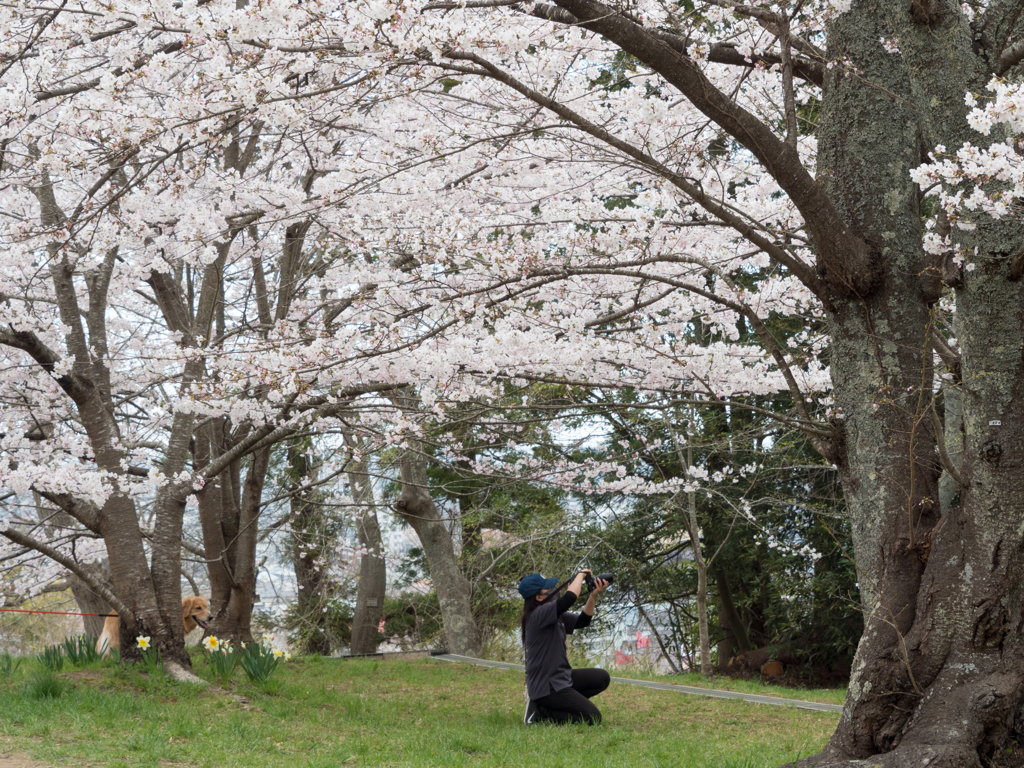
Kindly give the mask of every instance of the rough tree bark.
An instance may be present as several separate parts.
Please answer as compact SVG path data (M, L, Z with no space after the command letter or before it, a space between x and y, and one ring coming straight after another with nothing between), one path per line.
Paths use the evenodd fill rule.
M865 630L855 659L845 713L818 765L846 764L850 758L868 758L876 765L975 766L985 764L1016 737L1024 684L1021 601L1024 573L1016 554L1024 544L1021 462L1024 411L1019 406L1022 382L1022 285L1011 280L1009 255L1022 236L1014 224L993 224L961 239L980 250L976 271L951 280L956 290L964 447L959 464L960 504L941 515L938 482L941 472L930 409L933 405L932 335L937 333L932 309L939 293L921 246L923 231L918 191L909 179L909 170L927 159L922 152L939 143L954 147L982 138L967 129L964 93L981 91L991 76L984 47L956 5L862 4L840 17L830 30L828 57L847 57L866 70L866 82L827 75L820 135L819 180L851 226L874 250L872 288L857 295L832 291L829 317L832 331L835 395L844 415L836 425L836 459L854 523L854 544L865 609ZM874 41L896 34L904 56L893 62Z

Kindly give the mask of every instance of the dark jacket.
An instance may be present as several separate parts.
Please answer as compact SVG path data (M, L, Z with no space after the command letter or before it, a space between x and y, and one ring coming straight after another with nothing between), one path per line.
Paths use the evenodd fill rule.
M556 600L546 601L533 610L527 620L525 631L525 659L527 690L530 699L537 699L572 686L571 667L567 658L565 642L567 635L590 624L592 617L584 613L571 613L567 611L579 597L574 592L568 591Z

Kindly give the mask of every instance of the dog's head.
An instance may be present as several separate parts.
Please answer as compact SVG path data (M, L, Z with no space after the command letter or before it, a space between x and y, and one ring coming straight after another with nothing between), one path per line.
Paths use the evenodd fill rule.
M184 626L186 633L190 632L198 626L206 629L211 616L208 601L203 597L196 596L183 599L182 604L183 618Z

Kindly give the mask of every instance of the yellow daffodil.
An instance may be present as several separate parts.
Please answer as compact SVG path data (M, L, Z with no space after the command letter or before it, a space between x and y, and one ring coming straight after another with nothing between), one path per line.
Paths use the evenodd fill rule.
M273 652L275 657L279 658L283 657L284 653L283 651L274 648Z
M203 640L203 644L205 648L209 651L215 651L220 647L221 643L216 637L211 635L207 637Z

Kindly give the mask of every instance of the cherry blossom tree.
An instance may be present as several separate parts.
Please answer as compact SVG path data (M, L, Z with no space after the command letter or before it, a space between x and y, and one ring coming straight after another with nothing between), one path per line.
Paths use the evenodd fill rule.
M14 2L0 10L0 183L3 192L4 487L40 493L105 541L115 590L103 597L172 653L184 505L243 456L255 466L274 442L345 412L381 442L406 452L404 509L426 526L420 426L470 401L499 401L504 386L541 382L668 392L690 408L738 407L736 397L787 392L792 407L765 415L802 430L815 450L838 469L851 517L865 622L843 718L817 766L871 758L878 765L979 766L1013 742L1024 691L1020 501L1021 263L1013 214L1018 191L1016 74L1022 55L1018 4L813 2L752 6L733 0L628 3L374 0L339 4L269 0L252 4L140 2L68 7ZM631 476L622 462L541 459L524 449L514 461L473 460L473 471L504 472L583 492L666 493L672 486ZM67 553L8 525L4 536L75 569ZM723 479L696 465L673 485L693 491ZM152 566L139 520L143 498L152 508ZM233 436L196 460L204 429ZM371 400L358 394L395 392L403 417ZM691 340L695 321L711 330L712 342ZM447 446L452 463L467 461L455 440ZM462 587L452 571L451 606Z
M964 5L930 3L757 7L727 2L697 8L568 0L549 4L435 3L422 7L383 3L352 6L351 16L373 14L372 42L407 65L407 77L438 73L446 78L410 96L440 118L433 124L409 114L407 136L418 136L444 170L418 188L417 201L440 188L450 193L422 213L404 236L416 266L435 285L446 279L459 308L444 304L453 329L458 311L490 331L475 342L476 359L461 364L481 374L679 388L708 398L785 388L793 395L793 412L778 416L799 424L817 450L838 467L850 511L866 619L844 715L826 751L807 764L837 765L868 758L880 765L980 765L1013 741L1021 695L1021 570L1012 554L1022 542L1017 464L1021 346L1018 238L1005 191L1014 181L998 165L1016 161L973 128L965 94L980 94L993 75L1012 78L1021 55L1016 4ZM988 211L984 225L940 215L927 251L925 223L931 211L918 184L933 148L978 145L957 157L960 171L981 183L957 211ZM672 334L698 315L722 329L722 344L689 349ZM771 313L807 317L806 334L791 348L779 345L764 322ZM730 344L729 322L739 316L753 327L760 344ZM957 487L942 510L938 483L945 472ZM830 414L817 409L826 374L831 380ZM808 352L817 347L831 352L827 373ZM446 339L437 356L459 354L459 340ZM624 215L606 203L629 196L633 207ZM755 293L744 282L751 269L764 271ZM406 175L391 193L409 194ZM623 476L621 489L644 490Z
M918 758L940 765L979 764L1011 740L1020 692L1018 665L1021 572L1008 553L1020 544L1013 449L1020 426L1014 407L1021 357L999 340L1020 338L1012 218L945 232L941 216L935 230L949 241L950 257L924 249L928 212L916 182L932 148L987 143L972 127L964 97L1017 66L1015 7L935 5L755 8L734 4L676 13L652 3L625 8L584 1L480 11L458 4L357 6L376 15L373 43L406 59L409 72L443 73L434 91L424 86L414 97L440 115L443 129L410 115L446 175L431 175L418 191L420 201L442 186L448 202L426 210L406 235L415 264L436 286L445 278L468 315L492 332L474 344L478 373L616 384L627 378L645 387L676 386L714 401L725 395L785 388L793 395L793 413L779 415L800 424L817 450L838 467L851 513L866 619L844 719L818 765L867 758L896 766ZM676 342L672 327L697 315L722 328L723 342L697 350ZM770 312L808 317L803 349L781 348L764 323ZM490 131L488 144L469 145L456 107L466 103L490 108L474 125ZM824 344L831 350L831 414L814 407L826 372L806 352ZM741 315L759 336L759 346L729 344L728 322ZM961 401L962 418L947 440L941 418L946 399ZM938 484L943 471L960 487L942 511ZM743 284L749 270L764 270L756 294ZM628 195L633 205L625 217L606 203ZM990 170L983 196L1008 183ZM956 259L974 255L973 270L956 270ZM438 356L459 352L449 338ZM622 489L642 490L624 476ZM469 294L487 297L467 307Z
M214 104L206 77L230 64L200 43L190 63L181 31L153 18L148 9L46 9L28 3L3 9L2 93L3 271L0 298L3 305L4 485L18 498L34 492L71 517L80 528L52 536L48 525L27 530L9 505L0 523L14 557L39 552L82 578L121 615L122 647L130 656L136 634L150 635L175 673L187 677L189 664L181 644L180 597L182 529L186 506L195 504L203 524L204 545L192 549L210 563L217 620L231 634L247 635L255 582L256 519L271 448L311 419L343 409L345 396L358 393L340 387L304 400L298 379L283 387L266 371L223 366L235 346L261 345L303 292L319 250L303 248L310 224L300 212L314 173L291 174L287 150L264 155L265 163L253 165L268 122L243 119L246 98ZM84 537L102 537L112 584L102 582L88 563L101 553L75 544ZM267 199L282 213L261 224ZM135 98L133 108L108 110L109 105ZM283 100L288 101L291 86L282 82ZM151 43L166 32L174 39Z

